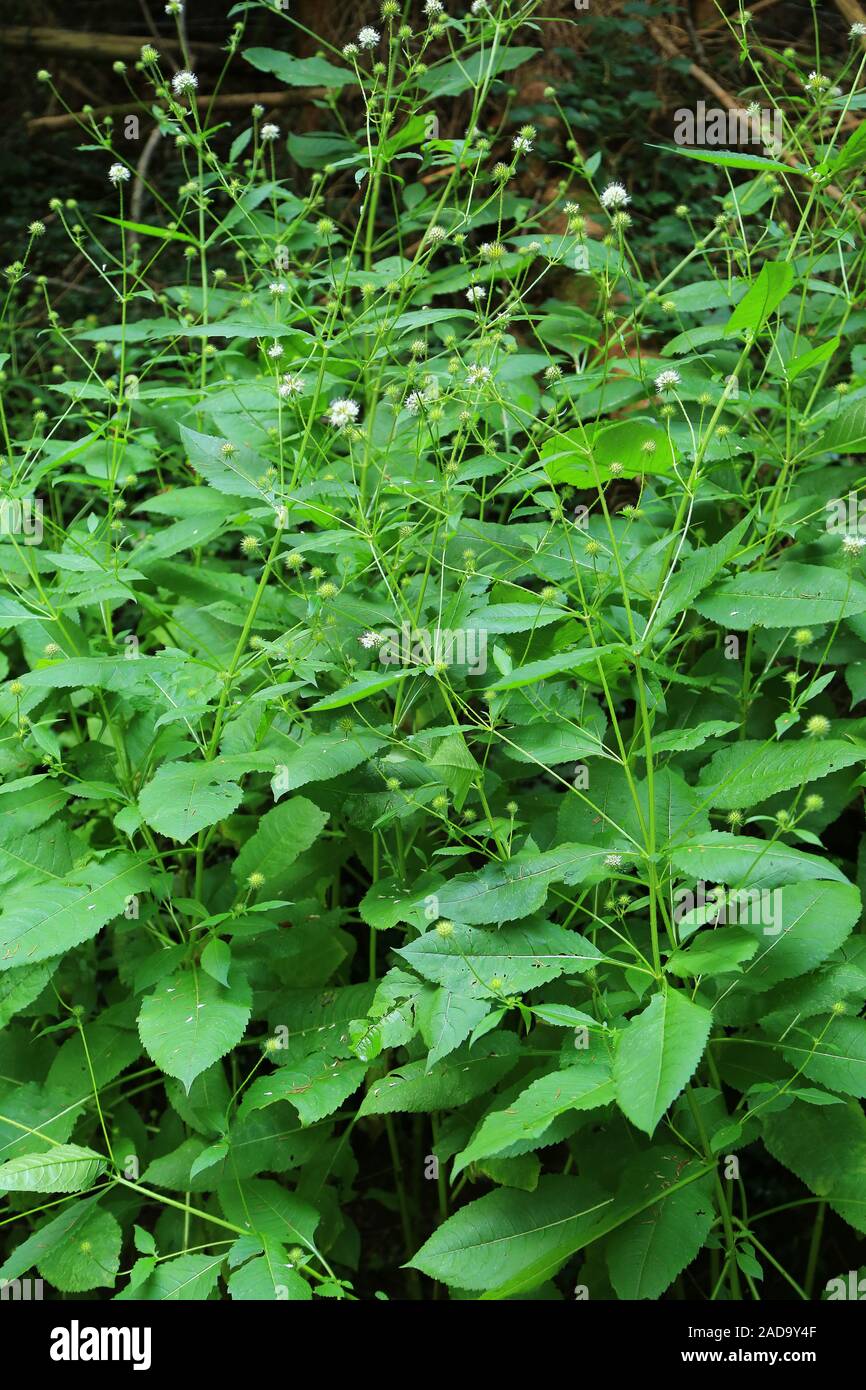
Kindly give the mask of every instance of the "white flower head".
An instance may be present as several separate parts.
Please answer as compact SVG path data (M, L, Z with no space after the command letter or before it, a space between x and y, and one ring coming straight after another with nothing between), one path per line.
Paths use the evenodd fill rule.
M165 13L169 16L179 16L183 11L183 5L180 0L170 0L165 6Z
M655 380L655 389L658 394L662 394L667 391L672 390L680 383L681 379L679 373L673 369L667 369L659 373Z
M427 229L426 237L429 242L440 243L446 239L447 235L446 229L440 225L433 225Z
M365 49L371 49L377 46L380 41L380 33L370 26L365 26L359 32L357 38L357 42L360 48Z
M266 123L262 125L260 132L260 137L263 142L270 142L278 139L280 132L279 126L273 123Z
M120 163L115 163L110 166L108 173L108 177L111 183L116 186L129 180L131 176L130 171L126 166Z
M830 84L829 79L824 75L812 70L809 74L804 85L806 91L813 94L823 92Z
M287 284L283 281L270 282L269 291L272 295L281 296L287 292Z
M329 423L336 429L345 429L357 419L359 412L359 405L350 399L338 399L331 403L328 414Z
M622 209L632 201L626 189L621 183L613 182L607 185L600 196L601 205L607 211L614 211Z
M604 864L608 867L613 868L620 868L623 862L623 858L621 854L615 853L610 853L605 856Z
M283 346L280 342L274 341L267 350L268 357L272 359L276 359L282 356L284 351Z
M424 403L423 393L416 391L411 393L404 402L404 408L409 414L414 415L418 414Z
M471 303L477 303L484 299L486 292L485 287L478 285L468 287L466 294L466 299Z
M357 641L366 649L371 649L380 646L384 640L383 636L371 630L368 630L361 634Z
M466 378L466 382L468 386L483 385L489 383L492 379L492 373L490 368L482 365L475 364L470 367Z
M303 392L305 383L304 378L297 374L291 373L286 373L278 389L279 396L284 399L289 399Z
M866 37L866 24L861 22L857 22L852 24L849 31L849 38Z
M175 96L179 96L188 91L194 91L198 86L198 80L195 74L188 70L182 70L176 74L172 79L172 88Z
M426 0L424 7L424 12L432 21L437 19L444 13L444 6L441 0Z
M513 138L512 147L515 153L520 154L528 154L532 151L533 145L532 140L522 135L518 135Z
M343 56L348 59L353 58L358 56L359 50L358 45L354 43L345 44L342 50Z
M857 557L861 554L866 544L866 538L858 535L846 535L842 541L842 550L845 555Z

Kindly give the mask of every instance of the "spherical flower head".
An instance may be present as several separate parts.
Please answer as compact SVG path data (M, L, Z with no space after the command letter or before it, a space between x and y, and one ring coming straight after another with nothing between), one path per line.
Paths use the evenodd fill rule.
M477 303L484 299L486 292L485 288L479 285L469 287L466 292L466 299L471 303Z
M727 824L733 829L740 827L743 823L744 819L742 812L738 810L733 810L728 813L726 820Z
M866 37L866 23L856 22L849 28L849 38L852 39Z
M257 890L264 886L266 880L264 874L258 871L254 871L248 875L246 881L250 888Z
M600 197L601 206L607 211L615 211L625 208L631 200L626 188L619 182L611 182L605 188Z
M131 176L130 171L126 166L120 163L115 163L110 166L108 173L108 179L115 187L120 184L129 180Z
M679 373L673 369L667 369L659 373L655 380L655 386L656 392L660 395L668 391L673 390L680 384L681 379Z
M48 642L43 649L45 657L54 657L61 654L61 648L56 642Z
M527 155L532 152L533 144L531 139L519 134L512 140L512 148L515 153L519 155Z
M830 84L829 78L813 70L809 74L804 86L805 90L813 95L819 95L826 91Z
M440 243L445 240L447 236L447 232L445 228L439 225L434 225L427 229L426 238L429 242L436 243Z
M440 18L444 12L444 5L441 0L425 0L424 11L430 21L434 22Z
M495 242L481 244L480 255L484 258L491 261L500 259L505 253L505 248L501 243Z
M195 74L188 70L182 70L176 74L172 79L172 89L175 96L180 96L189 91L195 91L198 86L198 80Z
M287 284L283 281L278 281L269 283L269 291L272 295L277 296L284 295L287 291Z
M489 367L477 364L473 364L469 369L466 379L467 385L471 386L484 385L489 384L492 380L492 373Z
M331 403L328 413L328 420L332 427L339 429L344 429L351 425L357 418L359 413L359 405L350 399L339 399Z
M48 83L52 80L51 73L45 69L39 69L36 75L37 79L40 83Z
M360 30L357 37L357 42L360 49L371 49L377 46L380 41L380 33L369 25Z
M10 693L17 698L24 694L25 688L22 682L17 679L10 684Z
M595 557L601 553L602 549L601 543L596 538L591 538L587 540L584 550L585 554L591 558Z
M360 51L357 44L353 43L349 43L343 46L342 52L343 56L349 59L357 57Z
M283 399L290 399L302 393L304 389L304 378L297 374L287 373L284 377L278 388L278 394Z
M382 644L384 640L383 636L371 630L368 630L361 634L358 639L359 643L366 649L371 649L376 648Z
M617 853L611 853L606 855L604 861L605 866L612 868L619 868L622 866L623 860L621 855Z
M320 237L325 237L331 235L336 229L336 225L331 219L326 217L318 220L316 224L316 231Z
M393 19L399 16L400 12L400 5L398 0L384 0L380 12L383 20Z
M247 535L242 538L240 545L241 552L246 556L252 556L258 553L259 547L259 542L258 538L252 535Z
M443 793L434 797L431 804L434 810L439 811L445 811L448 807L448 797Z
M183 5L180 0L170 0L165 6L165 14L171 17L182 15L183 10Z
M284 350L283 346L280 342L276 341L271 344L267 350L267 356L272 359L277 359L283 355Z
M844 555L855 558L860 556L866 546L866 537L855 535L845 535L842 540L841 547Z
M809 736L815 738L821 738L826 736L830 729L830 720L824 715L817 714L810 717L806 723L806 731Z
M816 813L823 809L824 805L824 800L822 796L818 794L810 794L805 798L804 807L807 813Z
M45 224L41 221L36 220L30 223L28 228L28 232L31 237L36 238L40 237L45 234Z
M326 581L318 587L317 592L318 596L325 600L329 600L335 598L339 592L338 586L331 581Z
M445 919L441 919L437 923L435 929L436 933L441 937L446 938L452 935L454 930L454 924L449 920Z
M814 640L814 635L811 629L805 628L798 628L793 635L793 642L796 647L805 647L810 645Z
M270 142L275 141L279 138L280 130L279 126L273 123L266 123L262 125L260 132L260 137L263 142Z

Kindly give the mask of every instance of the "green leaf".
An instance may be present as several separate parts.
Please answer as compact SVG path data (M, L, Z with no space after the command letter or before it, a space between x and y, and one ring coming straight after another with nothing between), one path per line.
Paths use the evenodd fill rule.
M19 1155L0 1166L0 1190L24 1192L78 1192L92 1185L106 1167L106 1159L89 1148L73 1144L58 1144L44 1152Z
M210 1298L217 1286L221 1266L225 1257L223 1253L215 1255L186 1254L157 1263L147 1278L136 1286L129 1285L115 1297L119 1300L133 1299L151 1301L204 1301Z
M693 881L701 880L735 886L747 884L751 887L760 888L817 879L847 882L843 873L830 861L816 854L806 853L780 841L773 842L722 831L709 831L670 853L670 864Z
M246 842L232 867L232 874L236 882L243 885L252 873L263 874L265 882L258 895L263 901L280 893L281 885L291 880L287 871L294 862L315 843L328 821L329 815L305 797L293 797L271 809L259 819L256 831Z
M718 584L694 603L699 613L731 629L745 630L755 627L793 627L810 623L834 623L841 619L866 611L866 586L842 571L825 567L788 562L774 570L742 571Z
M866 760L866 749L841 740L828 738L823 740L799 740L795 742L775 742L766 744L756 740L744 740L719 750L700 772L699 787L713 806L726 810L752 806L793 787L808 787L809 783L844 768Z
M337 67L322 57L298 58L283 52L269 48L256 47L244 50L243 57L254 67L260 71L272 74L289 86L298 87L320 86L336 89L348 84L356 84L357 78L351 69Z
M229 816L240 804L243 794L241 787L234 779L248 769L248 760L230 757L190 762L184 761L163 763L140 794L138 804L143 818L148 825L159 833L180 842L187 842L199 831ZM270 768L273 764L265 757L261 765Z
M358 731L347 734L328 734L311 736L294 751L275 760L276 768L271 785L276 800L286 793L310 782L329 780L351 770L371 758L384 742L383 738Z
M518 1276L521 1271L567 1241L590 1231L614 1199L586 1179L556 1175L542 1176L535 1191L530 1193L502 1188L464 1206L438 1228L408 1264L442 1283L469 1290L491 1289L503 1281Z
M82 1223L77 1226L74 1235L59 1239L52 1250L41 1257L38 1268L41 1276L52 1288L65 1293L78 1293L101 1287L113 1287L120 1264L120 1255L123 1238L121 1226L111 1213L93 1206L89 1208Z
M770 1154L797 1176L815 1196L826 1200L832 1209L857 1231L866 1234L866 1196L862 1177L866 1169L866 1117L856 1101L845 1106L817 1107L798 1101L785 1109L766 1115L764 1121L764 1143Z
M740 909L739 924L760 943L758 952L743 969L743 983L755 990L763 990L777 983L803 974L828 958L850 934L861 915L860 891L852 884L831 882L801 882L772 891L770 904L743 905L746 910L745 919Z
M617 1101L627 1118L638 1128L651 1135L662 1116L696 1070L704 1050L712 1023L712 1015L685 995L670 987L655 995L647 1008L631 1021L619 1037L614 1060L613 1074Z
M860 1098L866 1098L866 1020L858 1017L841 1015L832 1017L829 1023L822 1017L798 1025L785 1039L785 1056L809 1078L832 1090Z
M141 1040L146 1052L162 1071L180 1080L189 1094L192 1083L199 1074L233 1048L243 1037L252 1010L249 986L241 979L228 989L193 967L171 977L143 1002L138 1021Z
M766 171L775 171L790 175L792 171L805 172L802 168L762 156L746 153L738 153L722 150L708 150L679 146L652 145L648 147L662 150L666 153L696 160L721 168L732 168L748 170L753 172Z
M129 897L145 891L152 883L152 871L145 863L128 854L121 853L108 856L100 863L72 873L64 882L17 889L7 893L3 912L0 916L0 971L52 958L97 935L100 929L123 911Z
M421 90L435 94L437 98L456 96L473 88L480 89L492 78L519 67L540 51L537 47L516 46L508 47L503 45L495 52L477 50L457 59L436 63L419 79L418 84Z
M500 1033L493 1037L485 1037L471 1048L464 1046L439 1063L428 1072L424 1061L408 1062L372 1084L358 1112L359 1116L400 1112L418 1113L457 1107L491 1090L518 1062L518 1043L514 1034Z
M533 1082L504 1109L491 1113L485 1118L469 1144L455 1159L453 1177L477 1159L500 1153L514 1144L541 1137L557 1117L568 1112L598 1108L614 1102L615 1094L608 1060L601 1055L594 1057L588 1056L563 1070L553 1071Z
M666 970L682 978L694 978L706 974L711 975L734 971L739 972L743 962L753 957L758 949L758 942L740 927L719 927L712 931L701 933L688 950L675 950L664 965Z
M715 1219L715 1211L703 1184L697 1182L663 1196L646 1210L628 1220L609 1236L606 1245L606 1260L612 1284L620 1300L658 1299L702 1248ZM679 1173L676 1154L658 1155L654 1149L636 1159L626 1168L621 1189L626 1200L639 1203L658 1188L658 1170L667 1168L672 1181Z
M727 336L748 331L755 335L759 333L771 314L790 291L794 280L794 270L790 261L773 262L768 260L763 266L755 282L734 310L724 329Z
M455 926L451 935L443 936L433 929L396 953L425 978L459 992L482 992L492 979L499 979L499 993L512 994L521 993L552 980L563 974L580 974L594 967L602 956L593 944L576 933L551 922L506 926L498 930L487 930L466 926Z

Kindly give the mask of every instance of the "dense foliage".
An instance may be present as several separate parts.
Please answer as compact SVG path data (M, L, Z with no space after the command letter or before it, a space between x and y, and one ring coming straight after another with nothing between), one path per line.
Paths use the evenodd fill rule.
M146 222L130 219L131 168L119 125L90 124L81 158L101 161L118 200L114 214L91 221L58 197L50 205L113 311L67 324L33 224L21 260L8 268L3 361L0 1013L0 1279L42 1276L54 1296L205 1299L411 1297L594 1299L816 1297L858 1260L866 1164L866 955L858 874L866 727L866 525L859 524L866 434L862 211L861 34L837 68L794 50L745 65L743 100L784 112L783 148L650 150L678 189L697 177L711 214L664 208L678 253L660 279L652 267L654 217L572 127L572 100L546 88L532 122L514 123L507 82L546 45L531 3L480 2L456 17L435 0L409 19L389 0L346 50L294 58L290 14L280 50L245 47L243 4L228 47L231 60L312 95L319 130L288 134L260 111L229 126L209 108L196 75L144 50L136 78L176 155L176 184L147 185ZM733 36L750 56L749 21L741 16Z

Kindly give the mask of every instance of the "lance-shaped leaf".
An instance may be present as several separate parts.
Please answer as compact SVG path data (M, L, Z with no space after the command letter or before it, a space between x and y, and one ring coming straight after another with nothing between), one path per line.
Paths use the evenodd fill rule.
M62 1144L40 1153L22 1154L0 1165L0 1190L24 1192L78 1192L91 1186L106 1166L105 1158L91 1149L74 1144Z
M129 854L119 853L72 874L62 883L50 882L7 895L0 921L0 971L53 958L95 936L103 926L122 912L129 897L146 890L152 881L152 871L146 863Z
M647 1008L630 1021L618 1040L613 1069L617 1101L627 1118L642 1131L652 1134L661 1117L695 1072L704 1050L712 1022L712 1015L681 992L668 988L656 994Z

